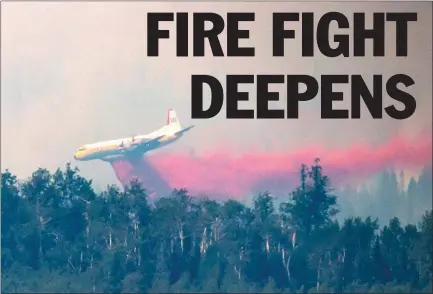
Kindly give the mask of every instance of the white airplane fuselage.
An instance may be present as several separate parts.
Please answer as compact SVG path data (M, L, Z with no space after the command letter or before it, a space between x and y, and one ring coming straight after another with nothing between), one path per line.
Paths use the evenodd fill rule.
M160 148L172 143L182 137L184 133L193 127L193 126L183 129L181 127L174 110L169 110L168 113L167 124L157 130L146 135L139 135L131 137L107 141L103 141L91 144L84 145L78 149L74 156L75 159L81 161L86 161L98 159L108 161L123 157L130 155L141 155L149 151Z

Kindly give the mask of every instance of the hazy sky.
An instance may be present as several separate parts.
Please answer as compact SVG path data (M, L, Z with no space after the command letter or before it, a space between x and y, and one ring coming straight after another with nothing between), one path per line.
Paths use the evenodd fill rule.
M299 150L315 144L329 148L342 148L361 143L373 146L383 144L395 136L415 136L432 125L432 34L431 3L311 3L148 3L128 2L84 3L8 2L2 4L1 58L2 66L1 150L2 170L8 168L21 177L26 177L39 166L54 169L70 161L79 166L84 175L94 178L97 185L116 182L110 165L99 161L76 163L71 159L76 149L83 144L149 132L164 124L167 108L175 108L182 125L196 124L196 128L167 149L171 151L200 153L221 149L239 153L258 149L265 152ZM417 98L417 112L409 120L399 121L387 118L373 121L363 106L364 118L359 120L320 120L320 101L301 104L300 120L226 120L224 111L211 120L190 120L190 74L249 74L277 73L284 74L302 73L315 75L337 73L363 74L368 82L372 74L382 74L387 78L394 73L408 73L417 82L409 91ZM395 24L387 24L387 52L391 57L382 58L330 59L318 55L313 59L300 59L300 42L286 41L286 47L291 52L284 58L270 58L272 11L302 11L315 12L320 15L329 9L350 13L364 11L385 11L418 12L418 22L409 24L409 58L395 58ZM240 11L256 12L256 23L241 25L251 30L251 39L240 43L255 45L256 58L175 58L175 39L160 41L160 58L146 58L146 13L150 11L209 11L222 13ZM254 107L254 94L249 102L241 103L242 107ZM170 28L174 37L174 26L167 23L162 28ZM348 95L349 86L338 87ZM371 43L367 43L367 53L371 55ZM277 105L284 108L284 97ZM335 103L336 107L348 105L347 103ZM300 24L295 24L298 36ZM366 21L371 24L372 16Z

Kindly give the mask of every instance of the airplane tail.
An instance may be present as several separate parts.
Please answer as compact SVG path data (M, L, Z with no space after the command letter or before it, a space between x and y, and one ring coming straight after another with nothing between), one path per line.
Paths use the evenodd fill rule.
M173 130L173 131L177 132L177 131L181 130L181 126L176 114L176 113L173 109L169 109L168 112L167 116L167 120L166 125L170 126Z

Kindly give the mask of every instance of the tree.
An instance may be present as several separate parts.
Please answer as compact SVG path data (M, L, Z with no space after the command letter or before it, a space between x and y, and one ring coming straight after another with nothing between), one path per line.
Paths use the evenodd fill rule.
M323 169L320 165L319 159L316 159L313 166L309 169L303 165L301 168L301 182L299 186L290 196L291 198L289 202L283 203L281 205L280 211L291 219L291 225L302 233L307 238L313 230L321 228L332 221L332 219L338 212L336 201L336 196L331 194L332 190L330 186L330 182L327 176L323 175Z

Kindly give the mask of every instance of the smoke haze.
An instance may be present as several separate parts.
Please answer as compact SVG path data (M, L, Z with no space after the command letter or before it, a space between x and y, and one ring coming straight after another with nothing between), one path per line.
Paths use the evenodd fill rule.
M196 124L195 128L177 142L161 150L149 153L143 164L123 161L113 163L115 173L105 161L75 162L84 176L92 178L96 188L141 176L158 190L170 187L187 187L193 192L218 192L227 195L238 195L266 188L282 192L294 184L300 163L309 163L318 156L334 182L351 182L353 178L361 180L388 167L400 168L416 174L420 168L431 161L432 89L432 42L424 36L433 36L429 3L287 3L109 3L62 2L58 3L7 2L2 4L2 110L2 169L8 168L20 177L28 177L38 166L53 170L71 160L76 149L83 144L149 132L163 125L167 109L175 108L182 125ZM226 120L224 107L218 116L210 120L190 121L190 74L209 74L219 77L226 74L309 74L313 75L346 73L364 75L370 88L373 74L383 74L385 79L401 71L413 77L417 83L408 90L417 100L417 111L409 120L397 121L385 116L383 120L372 120L365 106L361 107L362 120L320 120L320 99L301 104L299 120ZM272 11L307 11L323 14L328 8L350 13L357 11L418 12L418 22L409 24L409 57L396 60L394 28L388 29L386 54L392 57L356 59L330 59L318 55L310 59L300 59L300 43L287 41L290 54L283 58L270 58L270 27ZM150 11L213 11L223 14L234 10L256 12L255 24L244 24L251 32L251 41L242 41L240 45L255 45L257 54L256 58L175 58L174 23L161 24L161 28L170 29L173 39L160 41L160 58L146 58L146 13ZM250 88L251 101L240 104L242 108L255 108L255 90ZM286 102L283 98L271 106L284 109ZM349 102L336 103L337 108L348 108ZM372 45L367 41L366 52L371 55ZM299 36L300 24L293 24ZM349 87L341 90L348 96ZM220 40L225 47L224 32ZM385 98L384 107L392 102ZM371 14L366 23L373 21Z

